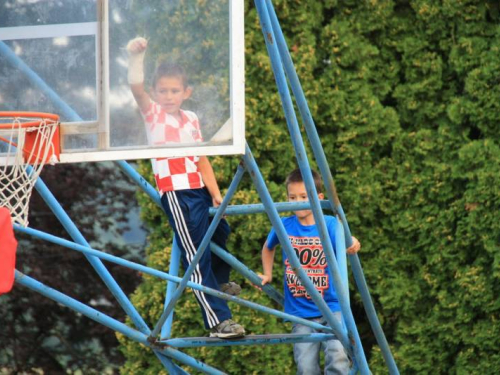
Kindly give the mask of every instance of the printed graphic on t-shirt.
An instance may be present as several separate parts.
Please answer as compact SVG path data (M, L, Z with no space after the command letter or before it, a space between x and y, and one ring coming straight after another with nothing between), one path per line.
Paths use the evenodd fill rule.
M319 237L303 237L289 236L291 244L294 249L302 267L322 296L329 287L329 278L326 270L327 262ZM294 272L287 258L285 264L286 283L293 297L302 297L311 298L302 284Z

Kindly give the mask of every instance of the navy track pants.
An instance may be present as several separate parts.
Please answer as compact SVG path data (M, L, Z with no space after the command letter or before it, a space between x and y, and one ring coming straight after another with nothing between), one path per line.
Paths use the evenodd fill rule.
M212 205L212 199L206 188L165 192L162 196L161 201L163 208L167 214L170 223L177 237L177 242L181 250L181 256L184 269L188 267L204 237L212 220L209 214L209 209ZM208 246L189 280L207 287L219 290L219 284L228 282L231 268L227 263L211 252ZM210 329L225 320L232 317L226 301L197 290L193 290L201 309L206 329ZM222 218L211 240L226 250L227 237L231 231L226 220Z

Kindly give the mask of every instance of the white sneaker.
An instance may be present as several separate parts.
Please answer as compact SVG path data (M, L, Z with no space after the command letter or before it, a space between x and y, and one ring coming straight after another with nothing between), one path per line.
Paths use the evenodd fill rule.
M232 338L241 337L245 336L245 329L240 325L230 319L227 319L211 329L210 337L227 338Z

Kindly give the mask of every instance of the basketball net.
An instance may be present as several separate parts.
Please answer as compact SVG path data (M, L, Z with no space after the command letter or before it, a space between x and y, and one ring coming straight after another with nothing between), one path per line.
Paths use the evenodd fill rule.
M41 113L26 113L0 112L0 207L6 207L10 212L13 223L17 223L25 227L28 227L28 218L29 202L33 188L46 162L54 164L59 154L59 142L58 137L54 137L58 131L59 119L57 115Z

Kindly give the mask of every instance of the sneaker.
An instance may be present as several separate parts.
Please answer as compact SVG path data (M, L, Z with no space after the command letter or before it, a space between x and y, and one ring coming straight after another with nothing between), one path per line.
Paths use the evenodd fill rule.
M224 283L220 284L219 287L221 292L234 296L235 296L239 295L242 289L241 290L241 286L236 283L231 281L232 282Z
M245 336L245 329L240 325L230 319L227 319L211 329L210 337L227 338L232 338L241 337Z

